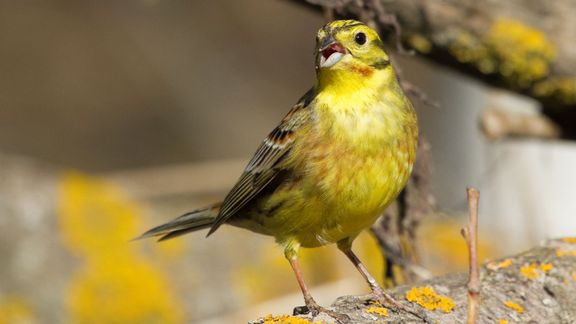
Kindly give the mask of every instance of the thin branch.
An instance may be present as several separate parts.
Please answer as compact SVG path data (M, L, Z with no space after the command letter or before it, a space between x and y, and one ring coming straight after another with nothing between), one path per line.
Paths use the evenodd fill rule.
M467 188L467 192L469 212L469 222L468 227L462 228L461 233L467 243L469 254L469 278L467 286L468 292L468 300L467 323L472 324L476 323L478 312L478 303L480 291L480 282L477 252L478 234L478 205L480 193L476 188Z
M407 55L411 56L416 53L412 50L406 49L402 43L402 28L399 23L396 15L388 12L384 7L381 1L377 0L373 0L369 2L369 3L376 14L376 17L380 23L386 25L391 26L394 31L395 35L396 43L396 48L399 53L403 55Z

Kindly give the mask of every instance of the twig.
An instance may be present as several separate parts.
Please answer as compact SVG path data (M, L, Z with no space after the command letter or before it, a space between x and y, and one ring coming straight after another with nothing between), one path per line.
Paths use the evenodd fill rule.
M440 107L439 103L430 99L426 93L421 89L410 82L405 80L401 80L401 85L403 89L408 95L413 97L417 99L421 102L426 106L434 108L438 108Z
M323 13L326 21L329 22L333 21L335 18L334 10L336 9L327 6L323 6Z
M461 233L467 244L469 252L469 278L467 286L468 290L468 308L467 323L472 324L476 323L478 311L478 303L480 291L480 282L477 252L478 228L478 205L480 193L476 188L467 188L467 192L469 211L469 222L468 227L462 228Z
M376 13L376 16L380 23L386 25L391 26L394 31L395 35L396 43L396 47L398 52L403 55L407 55L411 56L415 54L414 50L407 49L403 46L402 41L402 29L399 23L396 15L388 12L386 10L382 4L382 2L378 0L372 0L370 3L374 12Z

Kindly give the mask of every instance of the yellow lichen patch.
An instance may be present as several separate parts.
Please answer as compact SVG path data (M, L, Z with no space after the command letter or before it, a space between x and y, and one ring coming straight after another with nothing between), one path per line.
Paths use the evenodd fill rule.
M532 264L525 265L520 268L520 274L526 278L533 280L539 278L542 273L546 273L551 270L553 269L553 265L550 263L545 263L541 264L535 263L530 263Z
M449 297L443 296L437 294L432 287L426 287L415 287L410 290L406 293L405 297L408 301L417 303L419 305L429 310L440 310L446 313L451 312L455 305L453 301Z
M576 237L564 237L566 238L562 238L562 241L566 243L572 244L576 244Z
M488 269L494 271L501 269L507 268L513 264L513 261L510 259L506 259L499 262L490 262L487 266Z
M10 297L8 298L0 299L0 324L29 323L33 323L37 322L33 315L32 310L26 302L20 298L16 297Z
M558 257L575 256L576 256L576 250L569 250L561 249L557 249L556 252L556 256Z
M517 303L514 302L510 300L508 300L504 302L504 304L505 306L515 311L519 314L522 314L524 311L524 307L523 307Z
M322 324L319 322L310 322L309 320L302 318L293 316L285 315L274 316L270 314L267 314L263 319L263 324L311 324L309 323L318 324Z
M144 227L140 224L141 212L139 206L124 195L121 190L112 185L95 178L76 173L64 174L62 179L59 201L59 220L64 243L84 261L84 266L73 275L66 294L66 304L69 310L71 323L182 323L182 308L173 295L163 272L139 252L137 244L131 244L127 241L134 236L138 229Z
M421 53L426 54L430 52L432 48L432 44L427 38L422 35L418 34L413 34L408 37L408 42L412 48Z
M88 263L85 268L74 277L71 283L67 303L74 317L74 323L176 323L180 322L180 311L175 306L175 301L171 295L162 274L150 264L141 260L129 259L115 259L113 264L105 264L98 261Z
M545 263L540 265L540 270L544 272L545 273L546 273L553 269L553 265L550 263Z
M556 56L556 51L554 46L543 33L518 21L507 19L500 19L495 22L485 35L477 35L465 30L458 30L453 32L452 41L449 46L448 50L459 62L472 64L476 66L481 73L488 74L498 73L513 86L521 88L529 88L534 82L544 79L549 73L550 65Z
M571 275L572 277L572 279L576 280L576 271L573 271Z
M576 103L576 77L557 77L555 78L551 78L538 82L533 86L532 91L533 94L538 97L552 98L559 101L564 104L568 105ZM574 242L575 238L566 238L568 239L567 243Z
M504 319L500 319L498 322L498 324L508 324L508 321Z
M499 67L499 73L508 78L513 80L520 86L527 86L531 83L546 76L549 72L549 65L556 55L556 51L554 45L546 38L545 34L518 21L507 19L500 19L495 22L486 36L485 41L490 50L500 62Z
M522 266L520 269L520 274L525 277L531 280L537 279L540 275L538 271L538 264L534 263L531 264Z
M388 311L386 308L382 307L374 306L372 306L367 309L366 308L366 312L376 314L382 316L388 316Z

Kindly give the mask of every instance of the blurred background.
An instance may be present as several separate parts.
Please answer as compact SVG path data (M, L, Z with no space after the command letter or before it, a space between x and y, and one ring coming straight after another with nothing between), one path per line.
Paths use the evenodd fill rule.
M272 239L225 226L207 240L202 232L159 244L151 240L128 242L144 231L188 211L222 199L262 139L314 81L313 51L315 32L326 22L321 10L293 1L222 0L34 1L0 1L0 273L0 323L239 323L271 313L288 313L303 302L289 265ZM430 189L436 206L419 227L418 239L422 264L434 274L461 271L466 267L466 246L458 231L466 221L466 186L480 188L481 258L485 260L519 252L547 238L576 234L574 195L576 146L569 135L576 121L564 117L560 127L546 118L545 126L553 125L551 133L490 137L490 109L496 108L527 120L542 118L542 101L485 84L474 78L416 56L395 55L395 63L405 81L420 89L436 106L414 97L423 137L430 143L431 168ZM305 251L302 257L303 273L319 303L330 304L337 296L369 292L361 277L334 246ZM383 273L381 253L375 240L366 232L354 246L374 274Z

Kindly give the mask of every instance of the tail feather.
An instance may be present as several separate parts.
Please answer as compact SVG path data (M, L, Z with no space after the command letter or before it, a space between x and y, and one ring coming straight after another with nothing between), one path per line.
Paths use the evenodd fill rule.
M153 228L136 238L136 240L145 238L161 236L158 241L163 241L191 232L210 227L216 218L221 204L217 204L210 207L193 211L185 214L169 222Z

